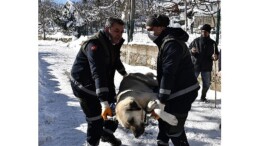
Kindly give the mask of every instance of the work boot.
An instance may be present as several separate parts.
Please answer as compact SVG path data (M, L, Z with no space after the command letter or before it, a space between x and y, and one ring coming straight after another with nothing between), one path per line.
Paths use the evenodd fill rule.
M86 145L84 146L98 146L99 145L99 141L97 144L93 145L92 145L87 142L86 141Z
M200 99L202 103L203 102L208 103L209 102L205 97Z
M208 103L209 102L206 98L206 96L208 89L202 89L202 94L200 100L203 102Z
M105 135L101 136L101 140L104 142L108 142L109 143L113 146L120 146L122 144L121 140L116 138L113 134L108 134L110 135Z
M205 103L209 103L209 101L205 98L207 97L201 97L200 101Z

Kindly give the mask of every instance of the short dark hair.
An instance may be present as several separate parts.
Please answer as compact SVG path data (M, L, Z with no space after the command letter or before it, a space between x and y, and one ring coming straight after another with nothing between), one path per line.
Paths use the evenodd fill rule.
M204 24L201 28L201 30L204 30L210 33L211 31L211 26L208 24Z
M170 22L169 17L163 14L155 14L148 16L146 23L146 26L157 26L166 27L168 26Z
M112 17L110 17L106 20L105 27L110 27L115 23L122 25L125 25L125 23L123 22L124 21L118 18Z

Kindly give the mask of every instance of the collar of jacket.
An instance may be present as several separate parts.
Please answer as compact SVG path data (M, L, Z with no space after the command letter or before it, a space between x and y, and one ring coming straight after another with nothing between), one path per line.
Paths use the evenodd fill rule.
M204 37L200 36L200 39L206 41L210 40L211 39L210 36L206 37Z
M183 30L182 28L178 28L166 27L161 33L158 37L154 42L159 48L160 48L164 40L168 38L172 38L182 41L187 42L189 38L189 37L188 33Z
M165 37L169 34L168 27L164 29L158 37L158 38L153 41L158 47L159 48L160 48L162 44Z

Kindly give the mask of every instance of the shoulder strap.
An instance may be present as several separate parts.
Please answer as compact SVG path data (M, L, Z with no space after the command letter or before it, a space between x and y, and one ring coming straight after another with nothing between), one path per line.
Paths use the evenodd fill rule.
M175 41L179 43L181 46L183 50L182 57L183 58L185 58L189 53L190 55L189 50L186 44L184 44L186 43L180 40L178 40L174 38L168 38L166 39L165 40L162 44L161 47L161 51L162 53L162 48L163 50L165 44L171 41Z

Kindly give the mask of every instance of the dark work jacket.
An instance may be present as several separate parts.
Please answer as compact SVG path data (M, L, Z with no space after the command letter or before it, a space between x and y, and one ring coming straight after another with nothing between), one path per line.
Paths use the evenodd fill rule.
M154 42L158 47L159 49L157 61L157 77L159 84L159 98L162 103L164 103L168 100L170 95L176 92L197 84L197 80L194 73L194 68L188 48L185 43L188 40L189 36L185 31L180 28L173 28L167 27L159 36ZM176 40L171 40L164 44L165 41L170 38L174 38ZM162 46L160 45L165 44Z
M214 53L214 46L215 48L215 54L219 55L219 52L217 47L216 42L209 37L205 38L206 37L199 37L195 39L194 39L190 45L189 46L190 52L193 46L194 47L198 49L198 52L196 53L191 53L193 62L194 64L195 71L198 71L211 72L212 70L213 61L212 56Z
M95 94L99 97L100 101L105 101L110 100L107 98L115 98L113 97L108 97L110 92L115 92L115 88L114 81L115 69L122 75L126 74L125 69L120 59L120 50L124 41L123 38L119 44L113 45L109 39L104 31L100 31L88 40L83 43L82 46L77 55L71 70L71 75L75 80L81 84L86 88L97 93Z

